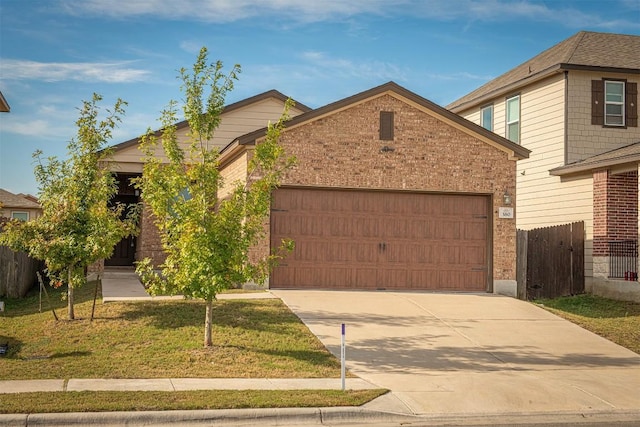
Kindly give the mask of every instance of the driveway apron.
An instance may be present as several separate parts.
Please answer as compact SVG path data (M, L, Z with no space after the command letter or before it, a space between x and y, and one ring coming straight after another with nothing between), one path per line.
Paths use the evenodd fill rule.
M334 355L340 356L341 323L346 325L346 346L347 368L363 379L393 392L385 398L372 404L374 408L416 414L510 414L563 412L640 411L640 356L529 303L508 297L486 294L271 290L291 308Z

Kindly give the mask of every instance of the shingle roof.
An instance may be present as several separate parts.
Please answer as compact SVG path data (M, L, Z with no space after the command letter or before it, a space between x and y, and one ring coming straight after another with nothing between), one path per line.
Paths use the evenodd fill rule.
M447 108L455 112L468 108L500 93L516 89L554 72L563 70L580 69L589 70L596 69L604 71L640 73L640 36L619 34L589 32L581 31L487 83L479 88L448 105Z
M0 203L3 207L8 208L38 209L42 208L39 204L28 199L23 196L14 194L10 192L0 188Z
M551 175L562 176L596 169L605 167L609 167L622 164L636 162L640 162L640 141L632 144L587 158L583 160L567 165L555 168L549 171Z
M394 82L389 82L381 85L294 117L285 123L285 129L320 118L368 99L389 92L394 93L412 102L462 126L467 129L492 141L510 151L518 158L528 158L530 151L522 146L504 138L426 99L415 93L408 90ZM262 128L238 138L221 150L222 156L232 151L232 147L239 145L251 145L266 135L267 128Z
M8 112L10 111L10 107L8 103L1 92L0 93L0 112Z

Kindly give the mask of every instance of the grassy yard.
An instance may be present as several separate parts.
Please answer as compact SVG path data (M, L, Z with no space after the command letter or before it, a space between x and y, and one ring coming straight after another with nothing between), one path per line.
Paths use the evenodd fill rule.
M61 290L50 292L52 302L61 320L56 322L44 298L42 314L38 310L38 295L19 300L6 300L5 312L0 315L0 344L9 343L9 352L0 358L0 380L26 379L119 378L340 378L340 363L280 300L221 300L214 304L213 348L204 349L203 345L205 303L198 301L165 301L97 303L94 320L90 322L94 285L90 283L76 292L76 321L63 320L66 316L66 302L61 300ZM135 392L135 399L128 393L35 393L11 395L1 395L0 412L15 412L16 407L40 412L76 410L112 410L113 404L121 410L152 409L190 409L194 403L201 408L259 407L270 406L324 406L361 404L381 394L380 390L371 392L298 391L294 392L243 392L243 399L235 393L217 391L167 393ZM236 396L230 403L227 396Z
M591 295L579 295L570 297L564 297L551 300L546 299L534 301L548 310L572 322L609 340L640 354L640 303L617 301Z

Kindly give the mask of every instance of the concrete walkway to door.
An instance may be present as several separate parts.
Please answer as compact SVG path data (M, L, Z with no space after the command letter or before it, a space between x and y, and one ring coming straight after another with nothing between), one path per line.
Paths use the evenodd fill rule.
M294 311L335 355L340 356L341 323L346 323L347 367L361 378L378 386L390 389L392 393L368 404L367 408L421 415L454 414L464 415L568 413L631 412L640 414L640 356L529 303L506 297L487 294L460 294L329 291L271 290Z

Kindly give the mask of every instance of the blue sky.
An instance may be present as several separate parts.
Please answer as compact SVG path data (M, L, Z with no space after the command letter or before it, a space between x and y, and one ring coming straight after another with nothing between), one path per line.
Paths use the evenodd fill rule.
M274 88L313 108L318 107L391 80L443 106L581 30L634 34L640 35L640 0L513 1L497 0L1 0L0 5L0 89L11 106L11 112L0 114L0 186L12 192L37 193L31 154L38 148L47 156L65 157L68 141L75 136L78 107L95 92L104 96L103 107L108 108L120 97L129 103L123 122L113 135L112 145L141 135L148 127L156 128L161 109L172 99L181 100L177 70L192 65L201 46L208 46L211 61L221 59L228 68L237 63L243 67L240 77L228 99L228 104Z

